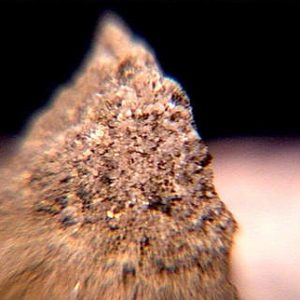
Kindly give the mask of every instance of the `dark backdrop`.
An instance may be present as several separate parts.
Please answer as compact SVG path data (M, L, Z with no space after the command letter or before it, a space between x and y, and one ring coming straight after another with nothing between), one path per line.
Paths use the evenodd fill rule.
M203 138L214 138L228 136L268 135L277 136L292 136L300 134L299 116L300 111L297 105L299 101L299 8L296 1L269 2L257 1L96 1L2 1L0 3L0 55L1 65L0 120L0 135L17 135L23 127L30 114L48 101L55 88L67 81L80 64L91 43L91 39L99 16L108 9L117 13L127 22L134 32L141 36L152 46L165 73L178 80L190 96L194 110L197 125Z

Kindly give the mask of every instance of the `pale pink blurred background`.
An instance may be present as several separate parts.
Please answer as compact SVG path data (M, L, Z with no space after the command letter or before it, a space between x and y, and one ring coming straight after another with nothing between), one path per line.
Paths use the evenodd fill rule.
M220 196L234 214L239 224L240 230L236 237L233 255L233 275L243 300L295 300L300 299L300 139L258 138L243 138L241 139L225 139L209 142L209 148L214 157L213 164L215 175L215 185Z

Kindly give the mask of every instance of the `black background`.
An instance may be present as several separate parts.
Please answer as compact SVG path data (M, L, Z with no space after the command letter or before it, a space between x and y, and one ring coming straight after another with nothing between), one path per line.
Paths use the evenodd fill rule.
M154 50L161 65L166 74L178 80L190 96L197 124L202 136L207 139L229 136L296 136L300 134L299 115L300 111L297 105L300 99L299 86L299 7L296 1L268 2L256 1L98 1L0 1L0 58L1 76L0 109L0 135L18 135L31 114L48 101L57 87L67 82L73 73L80 65L90 46L96 24L103 11L109 10L119 14L137 35L145 39Z

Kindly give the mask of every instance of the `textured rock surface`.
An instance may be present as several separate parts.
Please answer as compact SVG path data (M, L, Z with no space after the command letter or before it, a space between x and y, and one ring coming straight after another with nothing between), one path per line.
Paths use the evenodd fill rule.
M34 118L17 153L2 167L0 182L0 299L103 299L107 300L160 299L237 299L236 292L229 279L229 255L236 224L233 218L216 194L212 181L211 158L205 145L196 132L188 98L176 82L163 77L153 55L143 43L132 39L131 34L116 20L108 18L103 22L92 53L72 83L59 91L49 107Z

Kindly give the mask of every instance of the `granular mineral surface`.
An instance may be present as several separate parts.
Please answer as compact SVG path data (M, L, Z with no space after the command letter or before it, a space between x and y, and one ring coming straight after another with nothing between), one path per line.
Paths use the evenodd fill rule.
M34 117L15 155L2 165L0 179L0 299L28 299L141 300L170 300L237 299L237 293L230 281L230 251L236 224L231 214L216 194L212 180L211 158L205 145L196 131L188 98L177 83L163 76L150 50L140 41L133 39L129 31L113 17L108 17L102 23L92 52L79 72L69 85L59 90L48 107Z

